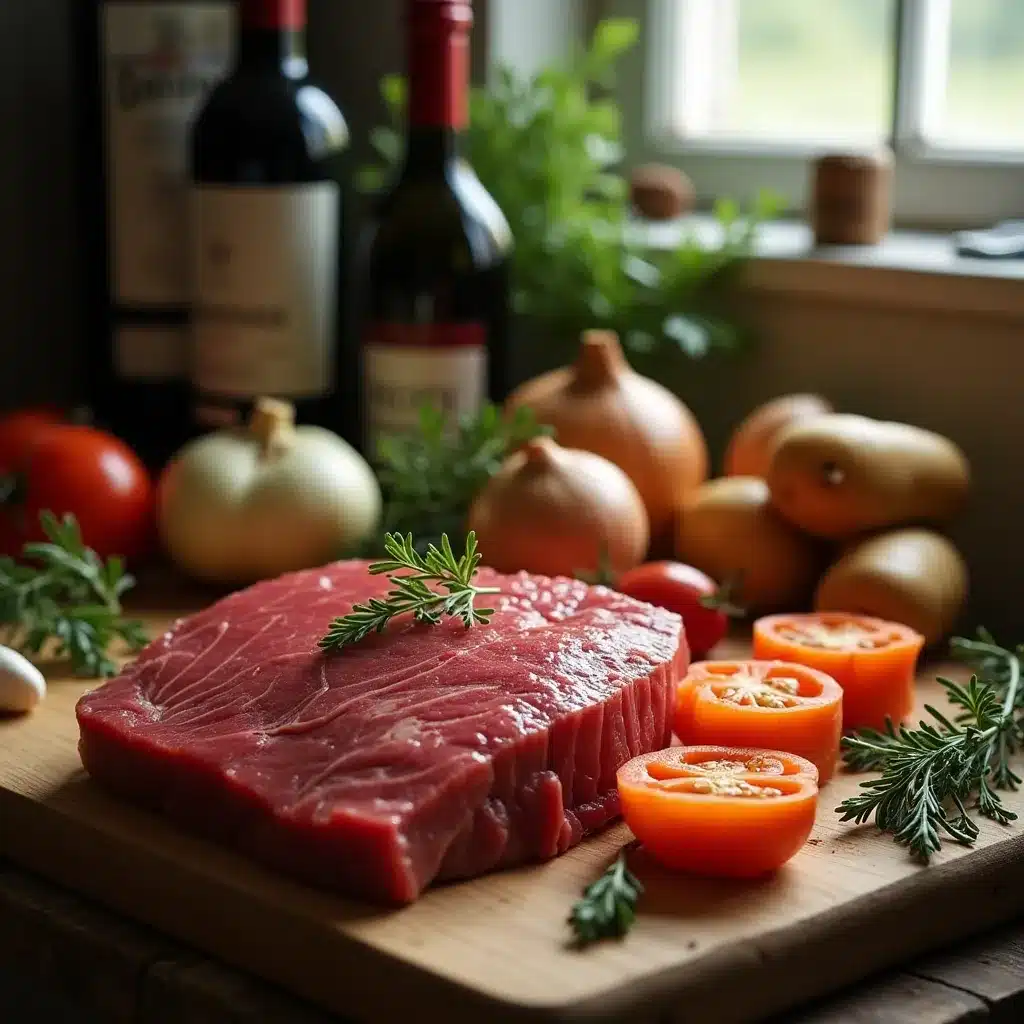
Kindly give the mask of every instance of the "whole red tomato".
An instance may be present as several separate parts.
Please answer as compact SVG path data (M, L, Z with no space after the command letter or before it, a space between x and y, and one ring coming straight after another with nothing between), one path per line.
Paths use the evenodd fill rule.
M63 422L58 413L43 408L18 412L0 418L0 553L17 556L26 542L45 539L38 520L41 510L49 510L59 517L71 512L79 522L84 542L104 558L115 554L131 560L146 553L153 538L154 489L150 476L137 456L120 439L95 428Z
M0 471L7 472L22 460L40 435L52 426L65 424L67 420L58 409L45 406L40 406L10 413L0 417Z
M727 631L729 612L736 613L725 601L720 608L714 600L720 597L719 587L711 578L696 568L679 562L659 561L644 564L622 574L614 585L617 590L636 599L673 611L682 616L691 656L696 660L704 657L721 641Z

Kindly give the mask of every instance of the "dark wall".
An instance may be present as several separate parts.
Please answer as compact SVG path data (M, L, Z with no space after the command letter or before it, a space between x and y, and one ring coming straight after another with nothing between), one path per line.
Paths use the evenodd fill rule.
M81 296L78 284L73 192L75 178L69 20L66 0L0 0L0 185L0 407L23 401L75 398L83 364L77 334Z
M38 400L76 401L82 397L84 357L81 347L81 313L80 260L90 257L81 251L75 233L75 201L76 159L71 13L75 6L92 0L0 0L0 341L0 408ZM371 3L310 0L310 56L314 74L338 99L352 127L355 161L365 159L367 132L380 116L378 81L382 74L402 68L401 0L375 0ZM473 56L478 69L485 63L486 17L479 10Z

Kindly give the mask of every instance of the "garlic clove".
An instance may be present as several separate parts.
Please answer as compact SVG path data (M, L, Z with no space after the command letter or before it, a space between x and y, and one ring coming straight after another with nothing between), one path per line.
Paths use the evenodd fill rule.
M46 695L46 681L39 669L20 653L7 647L0 646L0 712L24 713L33 710Z

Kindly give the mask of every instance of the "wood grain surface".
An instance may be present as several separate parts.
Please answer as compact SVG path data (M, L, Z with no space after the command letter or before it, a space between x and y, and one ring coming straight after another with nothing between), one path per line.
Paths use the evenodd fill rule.
M581 889L604 869L628 835L622 825L608 830L553 862L435 889L410 908L385 912L290 883L204 842L179 834L155 817L111 800L87 779L78 761L74 701L93 684L53 677L48 700L29 718L0 721L0 854L165 933L354 1020L385 1020L444 1001L448 1020L617 1020L667 1022L701 1017L723 1023L763 1019L1024 912L1024 832L984 822L976 849L947 848L927 870L915 866L901 849L872 829L840 825L833 809L861 780L841 775L823 791L815 833L805 850L774 878L754 883L701 881L664 872L638 852L633 864L647 886L637 925L626 940L578 952L568 946L565 916ZM172 616L152 614L148 625L161 629ZM923 684L921 699L936 700L934 684ZM1009 799L1011 808L1024 813L1024 794Z

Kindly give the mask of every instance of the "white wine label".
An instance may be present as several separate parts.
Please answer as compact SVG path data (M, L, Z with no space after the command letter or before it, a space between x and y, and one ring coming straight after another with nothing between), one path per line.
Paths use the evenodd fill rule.
M477 323L457 324L378 324L371 329L364 346L364 377L367 450L373 452L382 436L406 432L417 427L421 408L426 405L438 410L452 423L458 416L477 413L487 396L488 365L485 327Z
M111 290L116 304L182 308L189 299L187 224L188 168L188 138L191 121L211 88L232 66L234 43L235 5L227 2L193 3L117 3L102 4L103 74L105 95Z
M122 325L116 329L114 340L115 366L118 376L124 379L183 379L187 371L188 330L184 327L157 325Z
M334 181L273 187L201 186L194 188L192 210L194 324L191 378L198 391L230 397L247 398L268 394L284 397L313 397L326 394L332 386L336 343L340 221L340 189Z

